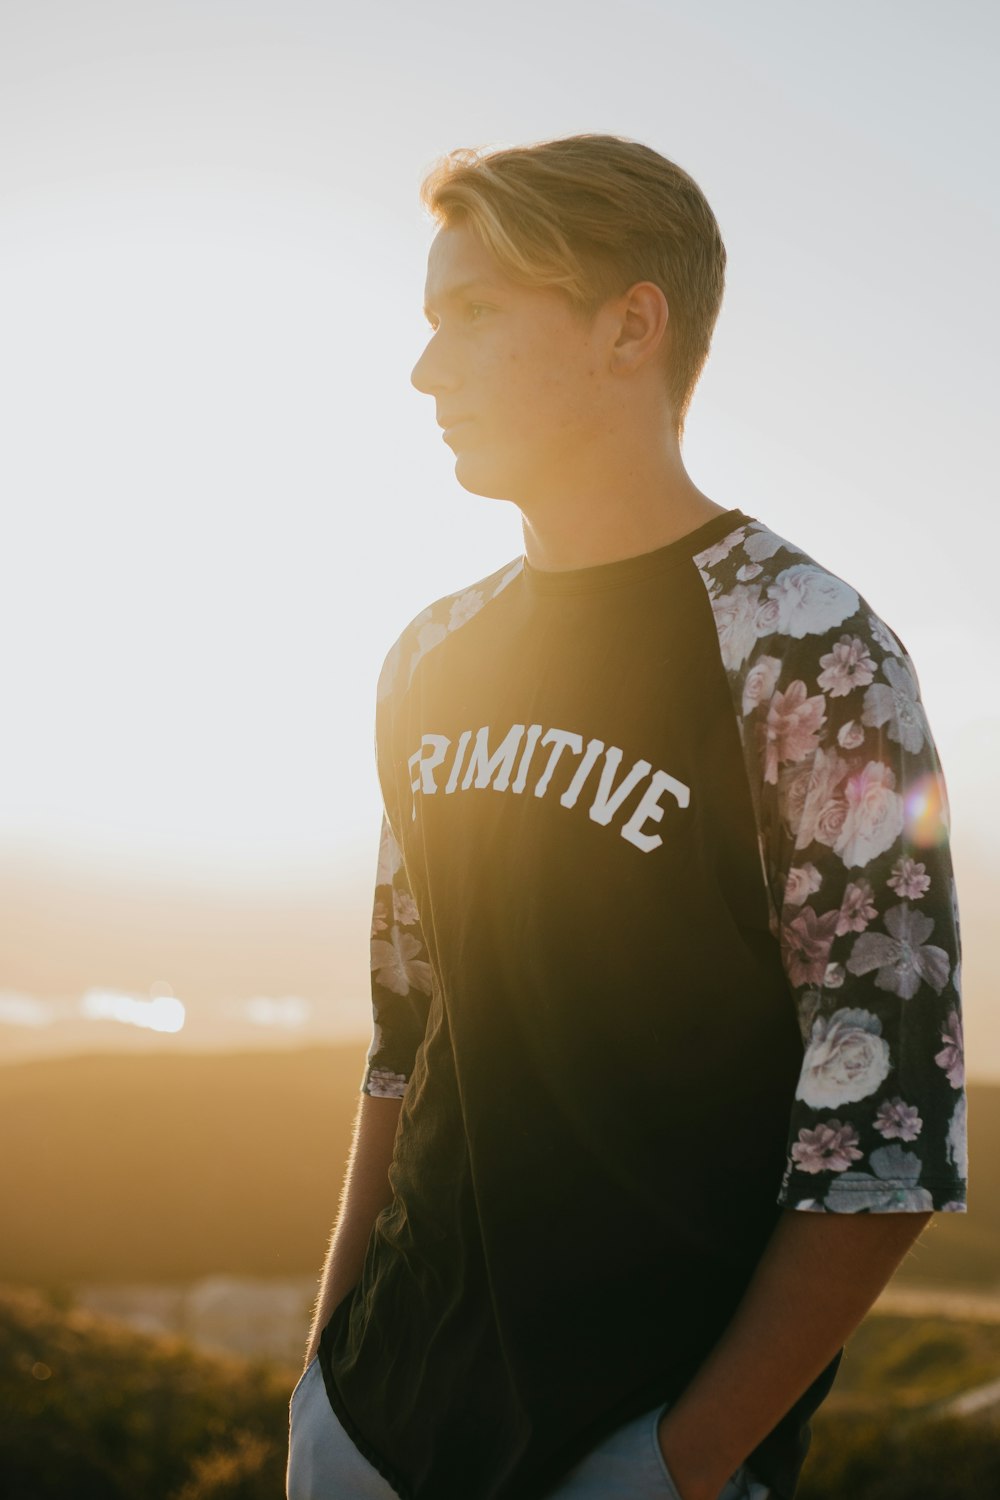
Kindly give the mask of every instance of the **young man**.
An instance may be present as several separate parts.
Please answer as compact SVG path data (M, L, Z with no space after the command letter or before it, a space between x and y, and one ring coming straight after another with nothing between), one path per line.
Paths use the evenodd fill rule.
M376 751L386 811L373 921L374 1031L352 1158L291 1423L290 1500L399 1494L406 1500L790 1499L809 1443L808 1418L829 1391L846 1341L934 1211L964 1211L966 1162L957 935L943 783L908 654L856 591L756 520L707 499L684 471L679 438L722 298L725 250L711 209L688 174L644 146L606 136L586 136L487 155L454 153L427 180L424 197L440 227L429 256L426 311L433 332L412 381L431 397L465 489L516 503L523 517L524 556L419 614L390 651L380 680Z

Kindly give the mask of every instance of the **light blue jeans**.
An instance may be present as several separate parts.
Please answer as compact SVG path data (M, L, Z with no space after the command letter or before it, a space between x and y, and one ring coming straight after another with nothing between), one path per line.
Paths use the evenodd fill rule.
M289 1419L289 1454L286 1485L287 1500L399 1500L394 1489L357 1450L330 1407L317 1358L304 1371L291 1396ZM668 1403L663 1403L619 1428L583 1458L547 1495L546 1500L667 1500L682 1500L662 1456L657 1438L659 1420ZM767 1500L771 1491L743 1464L729 1479L717 1500Z

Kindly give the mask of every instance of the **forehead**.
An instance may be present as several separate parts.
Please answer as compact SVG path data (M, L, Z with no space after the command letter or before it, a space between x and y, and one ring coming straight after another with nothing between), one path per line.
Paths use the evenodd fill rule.
M513 289L516 285L504 272L496 259L474 231L463 224L440 229L430 247L425 288L425 303L428 308L436 306L461 289L471 285L490 284L499 287Z

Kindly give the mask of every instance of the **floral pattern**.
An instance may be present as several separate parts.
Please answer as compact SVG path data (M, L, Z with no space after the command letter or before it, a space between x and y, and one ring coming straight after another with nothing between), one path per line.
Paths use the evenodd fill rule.
M913 665L894 635L851 587L755 521L694 558L706 588L738 722L763 848L764 870L772 917L803 1040L803 1058L790 1119L786 1165L777 1201L783 1206L818 1212L965 1211L967 1150L958 925L947 840L947 796Z

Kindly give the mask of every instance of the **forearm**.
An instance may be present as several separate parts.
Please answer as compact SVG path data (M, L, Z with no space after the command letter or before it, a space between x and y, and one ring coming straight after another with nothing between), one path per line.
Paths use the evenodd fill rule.
M379 1213L393 1198L388 1176L402 1100L362 1094L356 1115L352 1145L339 1207L324 1267L306 1350L306 1364L315 1356L322 1331L338 1304L359 1280L373 1225Z
M687 1388L666 1413L658 1430L664 1456L684 1500L715 1500L726 1481L822 1371L859 1324L930 1217L930 1213L830 1214L785 1210L730 1324Z

